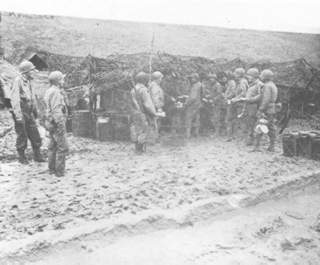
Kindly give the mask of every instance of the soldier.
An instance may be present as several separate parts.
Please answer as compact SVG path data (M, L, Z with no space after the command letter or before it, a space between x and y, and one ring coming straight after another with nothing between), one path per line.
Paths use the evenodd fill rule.
M157 71L153 73L151 77L152 81L150 82L149 87L150 95L155 107L157 112L163 112L164 100L164 92L160 85L163 77L163 75L161 72ZM156 127L158 133L160 129L160 118L157 117L155 121L156 123Z
M132 140L135 144L135 149L136 153L140 154L146 151L146 146L156 116L157 116L156 110L153 103L150 95L148 91L147 86L149 79L148 74L141 72L136 75L135 80L136 83L134 87L131 91L132 100L133 104L133 111L131 129L131 136Z
M200 118L201 98L201 94L202 86L201 84L199 75L196 73L194 73L189 76L189 79L191 84L191 88L189 94L189 96L184 106L185 108L185 116L186 138L190 138L191 134L191 130L194 121L195 127L195 136L199 136Z
M19 69L20 75L16 77L14 81L12 86L11 97L12 112L17 136L16 145L19 157L19 162L26 165L28 161L25 155L25 150L27 147L27 142L29 138L33 149L34 156L34 160L38 162L45 162L40 152L41 142L41 138L38 131L37 124L36 120L38 116L37 106L36 101L35 94L31 86L32 74L35 70L35 66L29 61L24 61L19 65Z
M245 104L243 108L243 113L241 114L245 123L245 132L248 136L247 143L248 146L253 145L254 137L254 130L257 119L258 104L260 103L261 97L261 91L263 84L259 79L259 70L256 68L250 68L247 72L247 76L249 84L249 88L248 89L245 98L244 97L243 101Z
M65 75L64 75L59 71L55 71L50 73L49 78L50 88L46 92L44 97L47 108L46 122L46 126L50 134L50 141L48 149L48 165L50 174L54 174L58 177L64 176L65 171L66 155L68 151L68 148L66 132L67 106L66 102L63 88Z
M274 153L275 147L276 133L275 122L276 106L276 102L278 95L278 89L274 83L273 84L273 79L274 75L272 71L268 69L263 70L260 76L261 81L264 83L262 90L261 101L257 115L258 119L263 117L267 120L268 134L270 142L269 146L267 150ZM256 141L254 151L259 151L261 136L262 138L262 134L256 134Z
M226 106L226 103L224 95L225 90L225 86L228 80L226 74L223 72L219 72L216 77L214 88L214 93L213 100L214 108L213 112L214 120L215 134L217 135L221 135L222 131L225 126Z
M226 85L226 89L224 95L227 104L226 109L226 117L227 137L227 141L232 141L232 140L234 136L236 117L237 119L237 110L234 104L233 105L231 101L236 95L236 83L234 79L233 73L229 73L228 76L228 80Z

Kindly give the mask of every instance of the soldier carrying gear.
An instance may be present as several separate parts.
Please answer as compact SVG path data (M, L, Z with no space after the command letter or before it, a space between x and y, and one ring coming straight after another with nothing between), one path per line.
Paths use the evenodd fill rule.
M65 162L68 149L66 130L67 107L63 91L64 80L65 76L59 71L55 71L50 73L48 78L51 86L46 92L44 97L47 108L46 113L46 126L50 134L50 142L48 148L48 165L50 174L54 174L58 177L62 177L65 172Z
M140 154L146 151L146 145L150 137L150 134L154 128L153 127L155 123L155 117L157 117L157 113L154 105L148 90L147 86L149 79L149 75L143 72L141 72L136 75L135 80L136 83L134 87L131 91L133 106L134 111L133 111L131 127L130 128L132 141L135 143L135 151Z
M28 163L27 159L25 155L25 150L27 147L27 142L29 138L33 149L34 156L34 160L38 162L45 162L40 152L41 142L41 138L38 131L37 124L36 120L38 115L36 99L35 94L32 88L31 84L32 76L32 72L35 71L35 67L32 63L28 61L24 61L19 65L19 69L20 75L16 77L13 83L11 93L10 99L11 101L13 118L15 123L15 128L17 136L16 147L18 152L19 158L19 162L23 164L27 164Z
M201 103L202 83L201 85L199 74L195 73L194 73L189 76L189 79L191 84L191 88L190 90L188 99L186 100L185 107L185 119L186 137L189 138L191 137L191 132L193 122L195 125L195 135L197 136L199 135L200 123L200 113Z
M278 89L274 83L273 84L273 79L274 75L272 71L268 69L263 70L260 76L261 81L264 83L262 90L261 96L261 100L257 114L257 118L264 117L267 119L268 134L270 141L269 148L268 146L268 151L274 152L275 146L276 134L275 121L276 107L276 103L278 96ZM256 137L255 151L259 151L260 143L262 134L257 134Z
M260 103L261 97L261 91L263 84L259 79L259 70L255 68L250 68L247 72L247 78L249 82L249 87L246 94L245 98L240 100L244 102L243 111L241 115L243 118L245 126L245 132L248 136L247 145L252 145L254 140L254 132L255 126L257 119L258 104Z

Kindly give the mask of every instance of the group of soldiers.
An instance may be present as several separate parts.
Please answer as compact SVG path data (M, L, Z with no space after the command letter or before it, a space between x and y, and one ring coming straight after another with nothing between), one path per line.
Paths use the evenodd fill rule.
M38 162L46 162L40 151L42 143L42 139L39 132L39 113L36 95L31 83L35 71L37 71L34 65L29 61L24 61L18 66L19 74L10 85L7 106L11 112L17 137L16 140L16 146L19 162L23 164L28 164L28 160L25 153L29 139L33 150L34 160ZM59 177L63 176L65 172L65 165L66 155L68 151L68 147L66 133L67 103L67 98L63 88L64 84L64 75L58 71L49 73L48 80L50 84L50 88L46 91L44 99L46 104L45 122L45 126L49 133L50 137L50 142L48 148L48 165L50 174L54 174Z
M226 131L227 141L232 141L238 134L244 134L246 138L246 145L254 145L254 151L260 151L260 143L263 132L257 130L261 122L265 125L266 131L262 130L269 136L270 143L267 151L274 151L276 138L275 119L275 115L279 110L279 104L277 103L278 95L278 89L273 81L274 75L272 71L268 69L263 70L260 75L259 69L251 68L246 71L242 68L238 68L232 73L226 73L222 72L211 78L213 88L212 92L213 106L213 120L215 131L219 134L223 133L223 127L226 127Z
M257 68L251 68L246 71L242 68L238 68L233 72L220 72L216 74L209 74L205 80L200 80L199 73L193 73L188 76L189 86L189 93L182 107L183 111L183 125L185 137L190 138L193 131L195 136L199 136L200 124L200 113L204 100L210 100L212 109L210 115L216 135L226 135L226 141L230 142L236 138L239 133L244 134L246 138L246 144L255 146L253 151L260 151L260 142L263 134L268 134L270 142L267 150L273 152L275 148L276 135L275 122L275 115L278 110L278 90L273 81L274 75L272 71L268 69L263 70L261 74ZM145 151L149 136L151 131L158 131L161 125L161 119L163 116L164 98L164 93L161 87L161 81L163 76L160 72L156 72L151 75L151 82L150 77L147 73L141 72L135 76L135 86L131 92L134 107L134 111L131 129L131 134L138 153ZM176 101L172 97L171 100Z
M254 145L254 150L259 150L260 142L263 133L268 133L270 141L268 151L274 151L276 135L274 122L276 111L276 103L279 91L273 82L273 72L267 69L259 73L258 69L252 68L245 72L244 68L238 68L232 73L221 72L207 76L206 86L197 72L188 76L189 86L189 93L182 107L184 123L184 133L187 138L191 137L192 129L195 135L199 136L200 111L204 98L204 94L208 94L212 104L212 119L216 134L226 134L228 141L232 141L236 135L236 131L240 128L247 134L247 145ZM158 139L162 119L167 115L163 110L165 106L165 93L161 87L161 83L164 76L161 72L157 71L151 74L139 72L134 78L134 85L131 91L132 109L130 133L137 153L142 153L146 151L146 147L151 135ZM16 145L20 163L27 164L28 160L25 153L29 139L33 150L35 162L45 162L40 150L41 144L36 96L31 84L35 67L30 61L24 61L19 66L19 74L12 83L10 91L10 110L14 121L17 138ZM58 71L49 73L48 80L51 86L46 92L44 98L46 109L44 124L50 136L50 142L48 148L48 166L50 174L54 174L59 177L64 175L66 155L68 151L66 131L67 107L67 97L63 88L65 75ZM266 130L257 130L257 126L262 119ZM171 96L170 100L177 102Z

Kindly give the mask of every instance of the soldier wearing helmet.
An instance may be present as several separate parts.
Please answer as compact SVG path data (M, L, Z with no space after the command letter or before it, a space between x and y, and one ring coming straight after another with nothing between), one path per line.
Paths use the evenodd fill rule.
M33 150L34 156L34 160L38 162L45 162L40 152L41 142L41 138L38 131L37 124L36 120L38 116L37 105L36 99L35 92L31 86L32 74L35 70L35 66L31 62L27 61L23 61L19 66L20 75L17 76L13 82L12 87L11 94L10 98L12 107L12 112L15 124L15 128L17 136L16 145L19 157L19 162L26 165L28 161L25 155L25 150L27 147L28 138L30 140Z
M141 72L136 75L135 80L135 86L131 89L131 94L133 105L133 111L131 129L130 127L132 140L135 144L135 150L138 154L142 153L146 151L146 145L150 138L150 133L152 130L155 123L155 118L157 117L157 113L153 102L150 95L147 87L149 79L148 74Z
M185 121L186 133L186 137L189 138L191 137L191 132L192 126L194 123L195 127L195 135L197 136L199 135L200 125L200 113L201 103L202 85L200 81L200 78L198 73L192 73L192 74L188 76L190 83L191 87L190 90L189 95L184 106L185 108Z
M67 107L64 94L63 88L65 75L59 71L55 71L50 73L48 77L50 85L50 88L46 92L44 97L47 109L46 112L46 126L49 132L50 136L50 142L48 148L48 166L50 174L54 174L58 177L62 177L65 172L65 165L66 155L68 151L68 146L67 142L66 129Z
M254 140L254 130L257 118L256 117L258 109L258 104L260 103L261 97L261 90L263 86L263 84L259 79L259 70L256 68L250 68L247 72L247 78L249 83L249 87L246 94L245 98L243 98L243 102L245 103L243 110L243 114L242 112L245 127L244 128L244 132L248 135L247 144L248 145L252 145Z
M212 98L213 102L213 123L215 131L215 134L218 136L223 134L223 130L225 127L226 105L224 94L228 80L225 72L218 72L216 76L215 82L213 86L213 91L214 93Z
M275 121L276 107L276 103L278 96L278 89L273 81L274 75L272 71L268 69L261 71L260 79L264 84L262 90L261 97L261 101L257 115L257 117L265 117L267 121L268 133L269 138L270 142L267 150L273 152L275 148L276 134ZM259 151L261 136L263 135L259 134L256 137L256 142L254 150Z
M235 73L229 73L228 76L229 78L225 94L225 98L227 103L226 114L227 139L227 141L232 141L236 132L237 120L238 102L238 101L241 96L241 89L243 82L242 80L244 76L244 69L242 68L238 68L233 72Z

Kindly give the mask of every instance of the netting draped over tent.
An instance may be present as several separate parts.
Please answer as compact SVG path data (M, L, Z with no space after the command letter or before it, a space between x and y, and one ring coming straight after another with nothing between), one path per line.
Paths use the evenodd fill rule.
M162 86L167 95L174 96L188 93L189 86L187 80L187 76L194 72L199 73L200 77L204 78L211 73L216 73L220 71L232 71L238 67L243 67L247 69L251 67L257 67L260 71L267 68L271 69L275 74L275 83L280 87L280 101L287 101L304 98L303 100L309 100L309 92L312 91L312 97L320 91L320 72L303 59L288 62L274 63L267 61L259 61L255 63L247 63L239 58L229 61L222 59L213 60L201 57L181 56L172 55L165 53L152 54L152 71L161 71L164 75ZM128 54L117 54L111 55L104 59L91 56L83 57L75 57L55 54L44 51L38 51L33 48L28 48L26 52L22 55L25 58L32 53L36 52L38 56L44 60L48 66L48 70L59 70L67 74L66 81L66 86L69 88L84 85L88 85L92 88L90 92L102 94L102 104L107 104L106 108L112 107L124 110L128 103L122 100L128 100L128 94L133 84L133 77L137 72L142 71L149 72L149 66L150 54L146 53Z

